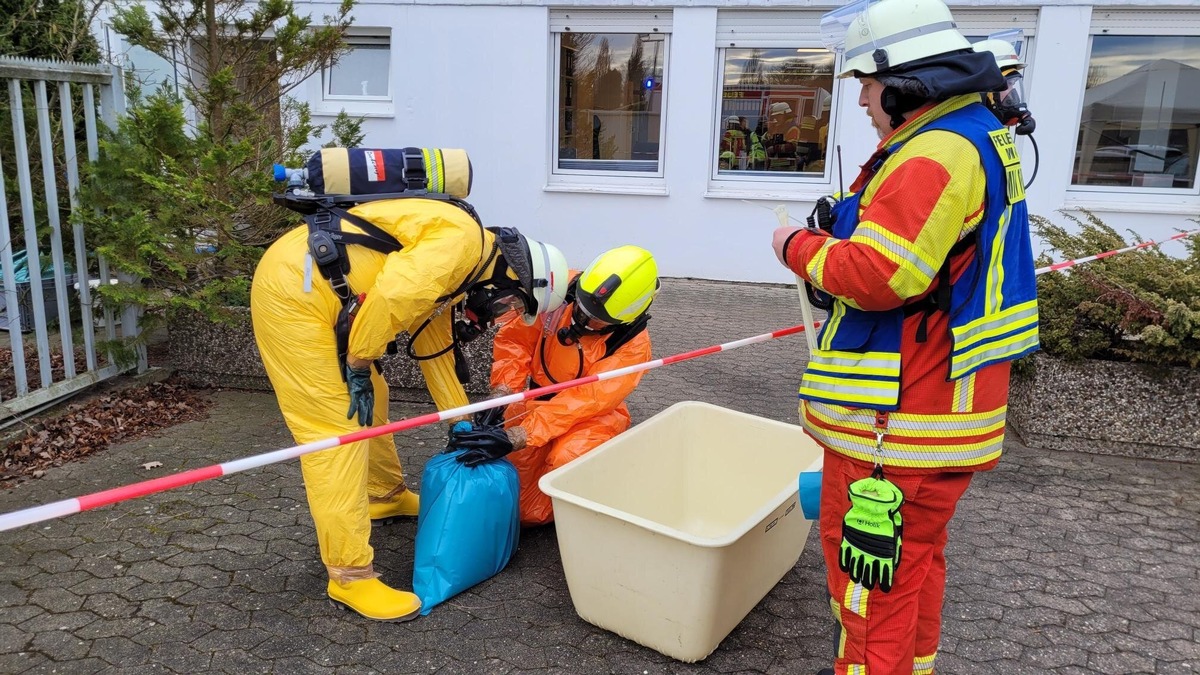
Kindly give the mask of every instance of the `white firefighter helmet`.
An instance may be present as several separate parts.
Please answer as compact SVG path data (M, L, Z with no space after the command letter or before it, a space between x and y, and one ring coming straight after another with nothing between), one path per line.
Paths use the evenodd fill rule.
M940 0L861 0L827 14L822 20L822 33L828 47L844 52L842 70L838 73L839 78L880 73L914 61L955 51L971 49L972 45L960 32L947 5Z
M534 323L538 315L554 311L564 304L570 280L570 271L565 258L557 247L528 238L514 228L487 228L496 235L496 242L507 266L516 278L520 288L520 296L513 293L495 295L496 302L508 302L506 295L520 298L523 319L529 326ZM504 312L498 310L483 313L497 317Z
M990 34L987 39L974 44L973 49L977 52L991 52L994 56L998 66L1003 72L1012 69L1023 69L1025 65L1020 56L1020 47L1023 41L1022 33L1019 28Z
M771 104L769 110L769 115L788 114L793 113L789 103L780 101Z
M526 324L532 325L538 315L554 311L564 304L570 280L570 269L562 252L555 246L527 238L532 265L533 286L531 294L534 305L532 312L522 316Z

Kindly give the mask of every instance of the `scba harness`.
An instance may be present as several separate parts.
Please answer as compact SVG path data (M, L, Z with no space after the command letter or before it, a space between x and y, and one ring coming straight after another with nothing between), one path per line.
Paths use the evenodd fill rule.
M403 199L426 199L446 202L461 208L480 225L481 243L483 239L483 224L476 210L462 198L470 192L471 167L464 151L409 147L397 150L331 148L315 153L303 169L275 168L275 179L289 181L285 193L273 195L273 202L302 215L308 228L308 255L343 305L335 325L339 362L344 364L348 350L350 326L363 296L354 292L347 279L351 269L346 246L362 246L385 255L402 250L403 245L391 235L366 219L351 213L347 209L367 202ZM451 346L432 355L418 356L408 347L409 355L418 360L435 358L454 348L458 378L466 382L467 370L456 339ZM437 300L444 302L460 294L478 278L469 279L459 288ZM386 346L388 355L399 352L394 340ZM362 232L344 232L343 223L352 224Z

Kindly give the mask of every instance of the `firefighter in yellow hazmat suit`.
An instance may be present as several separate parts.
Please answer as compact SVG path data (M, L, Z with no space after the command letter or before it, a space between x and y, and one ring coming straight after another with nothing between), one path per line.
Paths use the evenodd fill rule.
M440 411L469 403L455 370L455 329L465 326L476 335L509 309L517 308L529 322L562 304L569 272L561 253L554 247L527 239L512 228L484 229L466 210L440 199L406 198L366 202L348 210L397 240L401 250L385 254L356 244L343 247L350 266L344 278L355 294L344 366L340 361L334 326L345 309L330 283L313 273L306 225L286 233L267 250L255 273L251 296L252 319L258 347L288 427L299 444L337 436L388 422L388 387L371 363L384 355L387 345L403 330L413 336L409 355L417 356L430 393ZM416 595L386 586L372 569L373 550L369 543L372 519L417 514L420 500L407 487L391 434L301 456L302 472L322 559L328 570L330 599L370 619L394 621L415 618L421 606ZM343 216L341 231L362 235L365 231ZM452 323L460 301L467 324Z
M602 254L572 281L566 304L533 325L514 319L502 324L494 339L492 376L493 396L540 387L646 362L652 357L647 312L659 289L656 263L649 251L635 246L622 246ZM506 426L504 435L486 432L458 434L452 445L473 450L458 457L468 465L506 455L517 468L520 476L520 521L525 526L544 525L554 520L551 499L537 486L541 477L590 451L629 428L631 418L623 400L638 386L642 375L638 373L580 386L533 400L510 405L505 412Z

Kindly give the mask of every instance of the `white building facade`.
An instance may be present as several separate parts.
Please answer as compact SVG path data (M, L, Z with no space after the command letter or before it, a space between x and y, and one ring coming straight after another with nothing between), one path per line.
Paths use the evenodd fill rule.
M631 242L655 252L663 275L746 281L789 281L793 277L775 261L769 244L776 217L768 210L783 202L797 219L807 217L816 199L849 184L879 141L860 107L856 80L835 80L837 65L820 40L819 18L834 5L763 0L563 4L525 0L474 2L358 0L348 55L297 90L324 123L340 110L365 118L366 146L466 148L475 170L471 200L488 225L511 226L561 247L576 267L610 247ZM1056 211L1088 209L1113 226L1151 239L1196 225L1187 221L1200 214L1197 156L1200 151L1200 5L1194 2L1142 5L1093 1L1052 4L1025 2L950 4L961 31L974 41L1012 27L1022 33L1026 97L1037 122L1037 179L1027 192L1031 212L1062 221ZM1018 140L1027 180L1035 169L1033 147L1024 137ZM335 6L302 2L299 9L319 17Z

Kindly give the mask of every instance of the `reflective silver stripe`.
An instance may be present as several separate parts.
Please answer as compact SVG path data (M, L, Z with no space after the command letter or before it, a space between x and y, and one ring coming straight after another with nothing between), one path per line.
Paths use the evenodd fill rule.
M912 266L918 269L927 278L932 280L937 271L932 268L914 252L890 240L878 232L868 228L859 227L854 231L853 237L863 237L877 242Z
M917 27L888 36L879 40L874 40L870 43L862 45L846 52L843 59L848 60L862 54L873 52L876 48L882 48L909 39L956 28L956 24L951 20Z
M812 356L810 364L814 364L863 369L867 368L884 370L899 375L900 361L898 353L894 358L884 358L870 357L864 354L862 358L853 358L826 356L819 351Z
M802 393L807 389L816 392L826 392L835 395L828 397L840 400L873 403L882 403L894 404L898 397L899 387L898 381L893 382L881 381L885 388L870 388L849 386L845 384L834 384L814 381L805 376L802 380L800 389Z
M537 302L537 307L533 309L534 315L545 311L553 292L553 288L551 285L551 278L553 274L549 257L548 250L544 244L540 244L540 248L542 255L546 285L542 287L541 297Z
M870 592L860 584L854 582L851 594L850 609L860 616L866 618L866 602Z
M998 315L985 317L970 323L963 327L952 330L956 350L964 349L972 344L975 336L981 333L1010 324L1018 323L1030 317L1036 317L1038 313L1036 301L1028 301L1029 307L1010 313L1002 313Z
M985 301L989 313L999 312L1003 302L1003 283L1005 272L1003 264L1004 260L1004 245L1006 241L1006 234L1011 221L1011 206L1007 206L1005 210L1001 215L997 232L992 244L992 259L989 267Z
M956 408L955 412L967 412L969 409L970 397L971 391L974 385L975 374L974 373L963 379L957 380L957 386L959 395L956 404Z
M905 418L902 413L890 413L888 420L888 429L895 431L935 432L948 431L978 432L1006 420L1006 408L1001 410L985 418L977 419L952 419L963 415L945 415L948 419L944 421L920 421ZM875 419L873 413L856 410L840 410L828 404L809 400L806 405L817 413L838 422L856 426L866 429L874 429Z
M831 350L832 341L840 325L841 320L846 311L846 306L844 303L835 301L833 307L830 317L823 330L820 348L826 350Z
M951 451L935 453L901 448L885 440L883 448L884 462L902 465L908 463L963 463L980 462L1001 450L1003 446L1003 436L998 436L995 441L975 449ZM874 448L874 441L863 437L861 444L832 437L820 428L808 423L805 418L804 428L821 443L836 451L841 451L852 456L870 461Z
M1020 353L1039 344L1039 337L1035 327L1032 334L1021 341L1004 343L978 353L967 359L957 359L952 354L952 377L958 377L963 373L989 361Z

